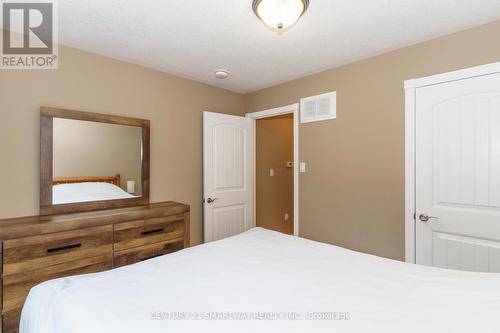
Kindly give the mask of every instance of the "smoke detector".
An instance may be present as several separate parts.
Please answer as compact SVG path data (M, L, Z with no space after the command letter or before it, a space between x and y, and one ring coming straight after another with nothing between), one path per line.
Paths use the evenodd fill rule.
M229 76L229 72L227 70L221 69L219 69L215 71L215 76L217 79L221 79L221 80L225 79Z

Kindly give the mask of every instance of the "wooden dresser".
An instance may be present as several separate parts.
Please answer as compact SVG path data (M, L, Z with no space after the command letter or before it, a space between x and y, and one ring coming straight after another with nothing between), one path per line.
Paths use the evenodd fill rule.
M74 214L51 216L45 216L0 220L0 233L2 266L2 288L0 289L2 314L2 324L0 332L9 333L18 332L20 312L30 288L43 281L66 276L102 271L134 263L176 251L189 246L189 205L172 202L166 202L143 206Z

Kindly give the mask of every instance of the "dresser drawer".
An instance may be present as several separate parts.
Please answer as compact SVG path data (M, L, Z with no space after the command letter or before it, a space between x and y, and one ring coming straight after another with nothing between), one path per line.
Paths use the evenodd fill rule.
M27 295L31 288L41 282L62 277L97 272L107 270L112 268L112 253L109 254L65 263L38 270L5 276L3 278L3 314L22 308Z
M112 253L112 244L113 238L112 225L99 227L82 229L73 231L61 232L12 240L8 240L4 241L3 256L3 276L13 274L45 268L49 266L71 261Z
M184 240L181 238L170 240L170 241L154 244L143 246L121 251L115 252L114 257L114 266L117 267L123 266L150 259L166 254L175 252L184 248Z
M184 237L184 215L174 215L172 216L162 217L117 224L114 226L114 251L120 251L135 247L167 241Z

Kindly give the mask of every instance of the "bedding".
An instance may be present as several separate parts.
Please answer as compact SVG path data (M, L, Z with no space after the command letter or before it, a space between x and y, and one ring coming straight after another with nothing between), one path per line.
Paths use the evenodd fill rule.
M500 325L500 274L474 273L414 265L360 253L329 245L262 229L256 228L236 236L183 250L175 253L105 272L64 278L44 282L31 290L22 311L20 333L132 333L143 332L158 333L181 332L371 332L397 333L406 332L498 332Z
M113 184L101 182L85 182L81 183L74 183L54 185L53 188L53 205L80 202L84 202L108 200L135 198L137 197L126 192L119 187Z

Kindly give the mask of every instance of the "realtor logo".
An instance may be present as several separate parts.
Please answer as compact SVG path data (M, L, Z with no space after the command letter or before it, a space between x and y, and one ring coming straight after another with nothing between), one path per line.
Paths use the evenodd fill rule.
M57 17L55 14L55 4L53 0L22 2L18 1L9 1L3 0L1 4L2 31L1 56L0 68L5 69L58 69L57 40Z

